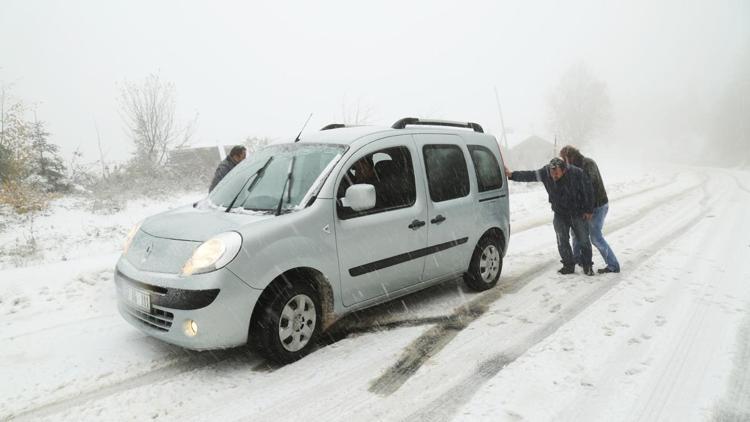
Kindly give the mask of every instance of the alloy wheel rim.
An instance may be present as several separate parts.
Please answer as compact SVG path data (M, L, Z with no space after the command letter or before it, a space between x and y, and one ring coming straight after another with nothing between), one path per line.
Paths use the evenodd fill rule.
M279 321L279 339L284 349L290 352L297 352L306 346L309 342L315 329L316 319L316 311L315 306L312 300L309 296L302 294L298 294L290 299L283 308Z
M487 245L482 252L479 264L480 275L485 283L491 283L496 277L500 269L500 254L498 249L493 245Z

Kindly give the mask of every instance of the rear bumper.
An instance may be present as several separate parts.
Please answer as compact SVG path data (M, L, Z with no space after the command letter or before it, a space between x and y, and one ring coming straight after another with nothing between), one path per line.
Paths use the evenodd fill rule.
M143 272L135 268L126 260L121 258L117 265L114 278L117 289L118 307L120 313L126 321L143 332L160 340L194 350L207 350L233 347L246 344L248 340L248 330L253 310L261 291L248 286L226 268L208 273L185 277L169 274ZM150 305L148 309L138 307L130 300L127 293L128 289L135 289L146 294L149 298ZM190 320L195 322L198 328L196 336L188 336L185 329Z

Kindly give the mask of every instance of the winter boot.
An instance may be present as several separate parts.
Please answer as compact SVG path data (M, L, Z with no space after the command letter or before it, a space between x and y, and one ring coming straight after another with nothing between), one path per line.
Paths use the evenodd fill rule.
M613 270L608 267L604 267L597 270L597 271L600 274L613 273L619 273L619 270Z
M583 270L583 273L588 276L594 276L595 274L591 266L585 266Z
M558 270L558 273L565 275L574 273L574 266L563 266L562 268Z

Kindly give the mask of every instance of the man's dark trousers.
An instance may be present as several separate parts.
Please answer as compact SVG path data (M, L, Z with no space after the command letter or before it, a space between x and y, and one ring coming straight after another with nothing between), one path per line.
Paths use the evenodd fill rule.
M584 268L592 266L592 248L589 236L589 227L588 222L583 219L582 216L566 216L554 213L553 225L556 233L558 250L564 267L573 269L576 264L570 244L570 231L572 230L573 234L580 244L581 250L581 263Z

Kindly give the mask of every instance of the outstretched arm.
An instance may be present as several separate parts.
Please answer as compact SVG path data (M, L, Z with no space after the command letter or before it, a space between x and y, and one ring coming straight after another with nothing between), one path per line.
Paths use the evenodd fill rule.
M545 167L537 170L523 171L509 171L506 167L506 174L510 180L521 182L542 182L542 175L547 171Z

